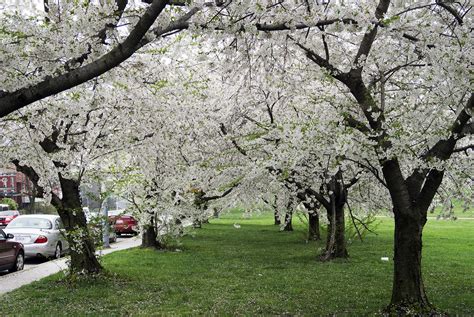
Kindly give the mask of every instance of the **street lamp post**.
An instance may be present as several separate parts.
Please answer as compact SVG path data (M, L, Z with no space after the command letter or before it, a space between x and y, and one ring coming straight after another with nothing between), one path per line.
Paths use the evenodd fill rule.
M103 247L106 248L110 248L109 234L110 234L109 230L108 211L108 200L109 198L108 197L104 199L102 203L103 221L103 226L104 224L103 231Z

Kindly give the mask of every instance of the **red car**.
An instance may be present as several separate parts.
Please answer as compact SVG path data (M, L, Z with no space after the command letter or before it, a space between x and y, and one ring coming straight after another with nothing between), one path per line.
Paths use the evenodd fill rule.
M137 235L138 233L138 224L137 220L130 215L122 215L118 217L117 217L114 223L114 229L117 235L126 234L130 234Z
M15 237L11 234L7 234L0 228L0 271L7 270L13 272L23 270L24 266L24 249L22 244L18 242L10 241Z
M8 210L4 211L0 211L0 227L6 226L14 219L20 215L18 211L14 210Z
M122 234L129 234L138 235L138 221L132 216L126 213L127 210L119 209L117 210L109 210L108 213L109 220L112 225L115 232L119 237Z

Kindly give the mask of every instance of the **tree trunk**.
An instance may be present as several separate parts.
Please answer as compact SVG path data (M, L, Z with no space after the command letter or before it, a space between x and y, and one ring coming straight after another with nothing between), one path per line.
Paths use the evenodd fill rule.
M348 252L346 247L345 230L344 207L347 200L347 191L342 180L342 173L340 170L331 181L329 185L329 190L333 192L330 198L330 204L331 208L326 210L329 222L328 226L326 248L324 252L320 257L320 261L326 261L338 258L349 258Z
M79 183L77 180L65 179L60 175L60 180L62 195L61 199L54 195L52 203L57 209L66 230L67 239L70 247L71 263L70 269L72 273L96 274L102 271L102 267L99 262L95 254L95 248L93 239L88 229L85 215L82 209L79 188Z
M304 202L303 200L303 204L308 211L308 240L313 241L321 240L320 231L319 213L318 209L319 209L321 205L319 204Z
M317 240L321 240L320 232L319 213L314 211L308 214L309 218L308 233L308 240L317 241Z
M288 211L287 212L285 215L285 221L283 229L283 231L293 231L292 222L292 212Z
M394 210L395 220L394 243L394 271L391 302L386 311L391 314L402 315L433 315L438 314L427 298L422 278L421 264L422 252L422 231L427 220L426 214L433 197L425 196L420 192L423 178L418 183L413 178L406 180L403 177L397 160L385 161L382 168L386 180ZM422 207L417 207L418 202L430 200ZM432 196L437 189L442 178L433 189Z
M144 248L160 248L159 244L156 238L158 238L157 237L154 225L149 225L144 228L144 231L142 235L142 242L141 246Z
M425 292L422 276L421 266L422 250L422 232L424 225L423 220L418 217L413 218L399 213L395 213L394 252L394 272L392 294L391 302L387 310L393 312L399 315L405 315L410 312L423 313L431 313L435 310L430 303Z
M346 246L345 231L344 208L338 205L335 209L335 215L333 215L332 211L328 211L328 218L329 220L327 232L326 247L324 253L320 255L320 260L324 261L328 261L337 258L349 258L348 252Z
M279 217L277 209L275 209L274 214L274 225L281 225L280 217Z

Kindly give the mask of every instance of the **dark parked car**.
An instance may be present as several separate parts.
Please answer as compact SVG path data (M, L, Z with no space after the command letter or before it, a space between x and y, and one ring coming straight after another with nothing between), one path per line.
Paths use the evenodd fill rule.
M20 213L16 210L7 210L5 211L0 211L0 228L1 228L8 225L11 221L20 215Z
M22 244L18 242L12 241L14 237L12 234L7 234L0 228L0 271L7 270L13 272L23 270L24 266L24 249Z

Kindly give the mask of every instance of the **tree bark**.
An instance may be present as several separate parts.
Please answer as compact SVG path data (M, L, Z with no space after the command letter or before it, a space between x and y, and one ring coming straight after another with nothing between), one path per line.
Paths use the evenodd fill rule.
M319 215L317 212L313 212L308 214L309 219L308 232L308 240L314 241L321 240L320 231Z
M426 294L423 282L421 269L422 247L422 231L427 220L426 215L429 204L424 208L417 207L419 202L429 198L422 194L420 178L422 180L424 176L414 174L406 180L403 177L398 161L394 159L383 162L383 166L382 170L384 175L394 208L395 221L394 242L394 272L391 302L387 308L387 312L399 315L416 314L434 314L436 311L429 301Z
M279 218L278 212L275 208L274 215L274 225L281 225L280 216Z
M326 247L324 252L320 256L320 261L327 261L338 258L348 258L349 256L346 245L345 232L345 227L344 210L343 206L336 206L335 211L329 210L327 214L329 220L327 232Z
M414 217L409 217L401 213L395 212L395 219L394 248L394 273L391 303L388 309L400 315L404 315L414 311L418 313L431 312L434 310L427 297L423 283L421 267L422 251L422 232L424 225L421 221L417 221Z
M65 227L67 239L70 246L71 264L70 269L72 273L96 274L101 272L103 268L100 264L95 254L95 248L93 239L88 229L85 215L82 209L79 188L79 182L76 180L64 178L59 174L62 193L62 199L53 194L53 198L52 203L56 208L61 219ZM79 240L76 235L81 235Z
M157 240L157 236L155 228L153 225L149 225L144 228L144 231L142 235L142 242L141 246L144 248L161 248L159 243Z
M283 231L293 231L292 222L292 213L291 211L287 211L285 215L285 221L283 229Z
M321 240L320 231L319 211L317 210L320 208L320 204L316 204L313 202L312 204L303 201L303 204L308 211L308 240L313 241Z
M327 211L327 216L329 221L327 233L326 246L324 253L320 257L320 261L327 261L338 258L348 258L349 256L346 245L345 230L344 206L347 201L347 190L344 185L341 171L339 171L333 178L328 185L328 189L333 192L330 196L330 205L325 207Z

